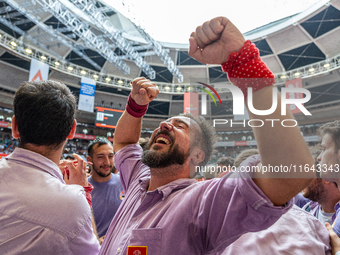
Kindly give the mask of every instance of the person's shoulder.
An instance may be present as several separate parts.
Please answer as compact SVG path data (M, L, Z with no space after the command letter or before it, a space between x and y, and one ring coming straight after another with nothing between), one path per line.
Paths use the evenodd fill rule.
M203 195L213 194L221 189L225 189L226 185L228 185L229 180L224 178L213 178L213 179L195 182L182 189L182 191L190 195L191 193L196 194L197 197L197 199ZM229 187L231 188L234 186L232 185ZM201 194L199 195L197 195L197 194Z
M92 178L92 176L91 174L88 178L88 182L93 186L96 184Z
M297 234L305 232L305 235L314 235L311 233L316 231L321 232L318 234L324 236L327 231L323 225L315 216L295 205L293 205L292 208L281 217L276 225L277 226L281 226L278 228L293 230L295 231L295 235L299 235Z
M44 227L62 235L72 238L80 232L86 222L91 221L91 210L85 197L83 187L76 185L67 185L54 178L48 178L49 182L40 182L41 185L35 184L35 186L30 188L29 195L22 192L15 194L20 195L17 202L21 209L12 210L11 215L12 215L23 221L28 221L33 224ZM27 185L23 190L27 190L30 185Z
M66 212L68 216L69 215L77 215L80 217L84 217L90 215L90 208L88 204L85 196L85 192L83 187L78 185L68 185L61 183L58 185L56 185L48 191L49 195L45 197L45 203L47 203L46 209L50 215L58 218L62 217L62 214ZM68 218L73 218L71 217L66 217L65 220ZM46 201L47 199L51 199L50 201Z
M108 180L107 184L112 186L121 185L120 176L116 174L112 173L111 172L111 177L109 181Z
M115 155L115 163L116 169L120 172L120 176L123 176L127 174L125 173L131 173L132 170L137 169L141 169L142 172L149 170L149 166L148 168L141 160L142 160L143 151L139 144L129 144L124 147L118 151Z
M63 185L53 201L53 208L48 210L52 217L56 218L56 223L61 220L63 221L62 233L64 232L71 236L76 234L80 232L83 227L85 222L91 219L91 209L85 197L85 193L83 187L76 185ZM59 228L57 224L55 224L54 227Z
M291 214L292 213L302 214L309 215L308 218L310 215L311 214L305 211L305 210L294 204L290 210ZM307 203L310 204L310 203L311 202Z
M122 157L124 158L128 156L139 155L141 155L143 151L140 145L138 144L130 144L125 146L121 149L115 154L115 162L117 158L121 158Z
M314 222L322 224L321 223L314 215L313 215L304 209L301 208L294 204L292 208L286 213L286 216L292 216L302 221L310 221Z
M83 187L79 185L62 185L61 190L61 191L58 195L62 201L68 202L73 201L73 205L76 206L88 207L87 206L87 202L85 196L85 192Z
M296 234L301 228L300 232L304 234L302 235L308 236L309 241L310 240L315 239L320 239L329 249L329 234L323 223L315 217L315 216L304 210L295 205L282 217L286 216L286 222L290 222L290 224L294 229L295 227ZM300 225L301 227L298 226Z
M111 173L111 179L116 180L120 180L120 175L119 174Z

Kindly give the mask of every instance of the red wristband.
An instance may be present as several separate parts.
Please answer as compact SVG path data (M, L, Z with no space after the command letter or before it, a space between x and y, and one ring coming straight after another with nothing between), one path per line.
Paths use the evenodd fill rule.
M261 59L259 52L254 43L253 45L250 40L247 40L242 48L238 52L234 52L230 54L227 61L221 65L223 71L226 72L229 79L233 84L241 89L245 97L247 97L247 88L252 87L254 92L263 88L267 86L272 86L275 82L275 77L271 71Z
M143 117L147 111L148 107L148 104L144 105L141 106L137 104L131 96L131 94L130 92L126 106L126 110L130 115L134 117L139 118Z
M89 186L83 187L85 192L87 201L89 204L92 210L92 200L91 193L93 189L93 187L89 182L88 185Z

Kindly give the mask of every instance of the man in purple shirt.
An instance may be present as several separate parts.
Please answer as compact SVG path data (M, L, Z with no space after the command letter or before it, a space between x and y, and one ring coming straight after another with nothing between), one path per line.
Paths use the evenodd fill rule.
M88 179L89 183L94 187L93 191L91 192L93 213L100 242L104 238L107 230L114 216L122 201L120 198L120 194L123 190L121 184L119 176L113 173L112 173L114 166L114 156L113 147L110 141L105 138L97 138L88 144L88 154L87 161L93 163L92 168L91 175Z
M332 182L328 185L335 185L338 190L340 186L340 174L339 176L340 168L340 120L335 120L335 121L326 123L317 130L322 139L321 144L322 150L320 154L317 158L319 162L317 169L320 173L321 178L327 181ZM340 205L339 200L337 204L335 200L331 202L336 203L334 208L335 210L335 216L338 218L333 217L333 224L334 231L329 223L326 223L326 226L330 233L333 255L336 251L336 255L340 255L340 244L339 239L335 233L336 232L340 237L340 228L339 219Z
M327 223L332 224L336 216L335 213L335 208L336 204L340 201L340 192L337 186L334 182L330 182L319 178L315 178L302 192L303 196L311 200L310 202L306 204L303 208L305 211L309 212L313 215L325 225L326 221Z
M247 254L255 255L260 254L276 254L274 255L287 254L301 255L310 254L331 254L329 233L323 224L319 220L296 205L292 205L294 206L276 222L268 228L258 232L250 232L243 235L225 249L222 255ZM252 160L258 161L254 163L260 163L260 155L252 155ZM247 160L241 164L243 165L247 164Z
M269 172L264 173L258 172L251 173L241 171L229 174L229 178L216 179L197 183L193 178L196 167L205 165L211 155L214 136L204 119L187 115L173 117L161 123L151 136L149 146L145 151L137 144L141 130L143 114L147 111L147 106L158 94L158 86L144 78L137 78L132 83L132 88L125 111L117 124L114 141L115 161L126 196L110 226L99 254L146 254L150 255L169 254L221 254L226 247L246 232L257 231L267 228L280 218L291 206L290 200L310 182L314 175L308 172L300 178L299 173L283 173L279 175ZM243 54L240 49L248 45L240 32L227 18L219 17L203 24L191 35L189 54L203 63L232 65L237 62L242 70L242 58L237 57ZM278 125L274 127L268 125L253 129L261 156L261 161L264 166L297 165L314 164L313 159L297 126L289 128ZM262 110L270 108L273 87L270 85L257 91L253 97L254 108ZM280 121L284 118L294 119L289 110L286 116L281 116L280 100L278 97L278 107L272 114L265 116L256 116L250 113L252 119L275 119ZM233 63L227 62L231 52L238 52ZM250 169L257 164L250 158L246 165ZM266 69L261 62L260 67ZM282 179L278 177L291 177Z
M0 161L0 254L24 254L45 255L49 254L72 255L94 255L99 253L99 243L93 232L90 207L84 195L84 187L88 186L86 175L86 165L79 155L75 155L77 162L67 161L59 165L64 146L68 138L72 140L76 129L76 122L74 118L76 102L75 98L64 84L54 81L36 82L26 83L19 88L14 97L14 115L12 121L12 137L19 139L19 148L15 149L13 153Z

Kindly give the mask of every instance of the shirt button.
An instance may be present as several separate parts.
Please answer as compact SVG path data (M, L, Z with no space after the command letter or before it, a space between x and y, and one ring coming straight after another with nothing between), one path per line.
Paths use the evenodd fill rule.
M121 249L119 247L117 250L117 253L120 253L121 251Z

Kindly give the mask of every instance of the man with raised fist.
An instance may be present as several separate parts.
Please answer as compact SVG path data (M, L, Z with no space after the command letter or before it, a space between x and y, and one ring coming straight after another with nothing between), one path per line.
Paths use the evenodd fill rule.
M299 173L243 172L235 172L227 178L217 179L197 183L193 178L196 166L204 166L209 160L215 140L214 130L205 121L203 117L194 117L188 114L173 117L161 122L158 128L154 130L147 149L143 150L138 144L142 123L142 117L146 113L148 105L159 94L156 84L144 78L137 78L132 83L132 89L124 112L117 125L114 142L115 160L126 196L107 233L100 254L132 254L137 250L143 254L153 255L164 254L221 254L225 248L244 233L266 229L278 220L293 204L289 201L307 185L314 176L312 171L303 175ZM189 54L200 62L210 64L221 64L229 79L245 93L248 87L253 87L253 103L255 108L261 110L270 108L273 91L274 76L260 58L257 48L244 38L237 28L226 18L220 17L207 21L191 34ZM288 128L281 126L264 126L254 129L263 166L313 165L314 161L300 132L298 126ZM250 116L260 120L269 119L282 120L279 96L278 107L272 114L265 116ZM260 161L259 157L255 156L243 163L248 167L256 166ZM294 119L289 109L285 118Z

